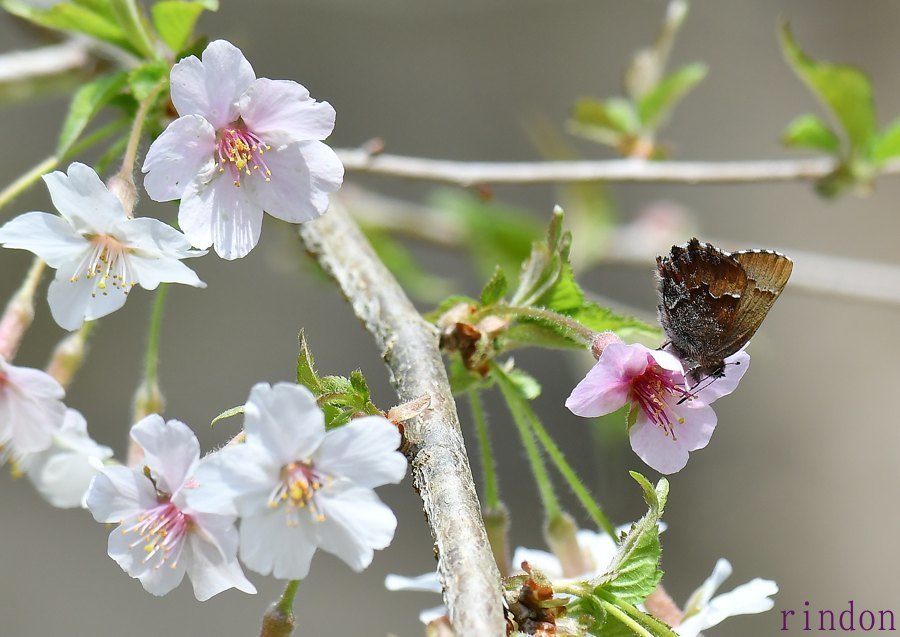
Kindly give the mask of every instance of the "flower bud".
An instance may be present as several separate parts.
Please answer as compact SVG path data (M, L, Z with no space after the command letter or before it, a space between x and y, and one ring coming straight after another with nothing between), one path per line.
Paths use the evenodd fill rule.
M615 343L623 343L622 339L618 337L615 333L608 331L596 333L591 344L591 350L595 358L599 360L600 357L604 349L609 345Z
M577 540L578 527L573 518L568 513L563 513L548 521L545 530L545 538L548 545L561 563L564 577L575 577L581 574L593 571L595 567L588 556L582 549Z

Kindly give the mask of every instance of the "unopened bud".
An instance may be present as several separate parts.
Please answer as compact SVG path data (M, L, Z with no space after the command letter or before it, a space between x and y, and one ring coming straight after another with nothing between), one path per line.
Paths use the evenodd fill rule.
M510 322L508 318L503 318L496 316L487 316L476 324L476 329L483 333L493 337L495 335L504 330L508 327Z
M567 513L562 513L548 522L545 529L545 539L548 545L561 564L564 577L575 577L592 571L596 568L592 563L590 558L580 546L577 539L578 528L573 518Z
M661 620L670 626L678 626L683 620L683 614L679 607L661 585L658 585L656 589L645 599L644 604L648 612L656 618Z
M284 612L280 607L280 603L273 603L264 615L260 633L260 637L289 637L293 632L295 625L295 618L292 611Z
M65 388L69 386L74 376L83 363L86 351L86 329L83 328L67 336L57 345L45 371Z
M511 573L511 564L508 538L510 523L508 509L502 503L495 507L483 510L483 520L493 556L500 572L501 577L508 577Z
M137 191L133 179L128 177L124 177L120 174L116 174L107 181L107 187L111 193L115 195L120 202L127 216L132 217L137 201Z
M133 401L133 413L132 420L135 424L151 414L162 414L165 407L165 399L157 383L146 380L138 388ZM141 462L144 456L142 448L131 438L127 456L127 466L133 468Z
M623 343L622 339L614 333L609 331L605 331L596 334L591 344L591 350L595 358L599 360L600 357L604 349L609 345L614 343L621 344Z
M39 257L34 262L22 285L9 302L0 320L0 357L9 362L14 358L25 332L30 326L34 317L34 293L39 284L46 264Z

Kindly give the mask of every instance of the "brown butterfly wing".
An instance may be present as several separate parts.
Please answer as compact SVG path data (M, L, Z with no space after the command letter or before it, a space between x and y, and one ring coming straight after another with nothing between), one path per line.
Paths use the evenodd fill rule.
M721 367L721 358L716 351L724 340L730 340L743 293L748 284L747 274L741 264L729 255L708 244L702 244L693 238L686 246L674 246L669 256L657 258L660 321L672 346L680 356L689 370L697 369L709 373Z
M747 284L742 294L736 312L736 319L728 336L716 353L724 358L736 352L750 340L783 290L792 272L793 263L790 259L776 252L756 250L734 252L729 255L743 268L747 278Z

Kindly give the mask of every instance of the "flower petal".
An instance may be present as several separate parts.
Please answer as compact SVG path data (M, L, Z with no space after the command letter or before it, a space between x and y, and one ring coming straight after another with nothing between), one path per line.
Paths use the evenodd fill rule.
M191 533L187 539L190 548L191 562L188 570L195 596L200 601L204 601L225 590L235 588L249 594L256 594L256 588L246 578L236 557L237 547L237 532L233 524L233 519L223 520L223 524L227 526L234 535L234 547L230 552L224 554L216 542L211 542L207 534L211 531L210 518L206 516L200 524L202 531ZM219 532L225 529L217 528L214 532Z
M518 573L522 572L521 568L522 562L527 562L530 566L534 568L551 579L563 578L563 570L562 565L557 557L551 553L546 551L521 547L517 547L513 554L512 565L514 572Z
M79 235L70 223L60 216L41 212L29 212L16 217L0 227L0 244L7 248L28 250L47 262L55 270L87 250L89 245L88 241Z
M74 283L70 279L71 274L66 274L67 271L74 271L74 267L68 268L64 267L57 270L57 276L48 288L48 300L53 318L62 328L73 331L81 327L85 320L94 320L112 313L124 306L127 296L120 287L108 286L106 290L99 289L102 277L89 278L81 275Z
M227 177L218 177L206 185L195 180L185 193L179 208L179 225L194 246L203 249L213 246L220 257L230 260L246 256L258 243L261 231L263 213L262 206L248 198L247 188L235 187Z
M329 194L338 190L343 182L344 168L334 151L324 143L316 141L308 141L279 146L273 145L274 150L266 153L265 158L272 175L269 182L259 179L249 179L244 182L254 201L272 216L291 223L305 222L321 216L329 207Z
M153 506L156 501L156 493L149 479L135 471L119 465L106 467L94 478L88 491L86 503L96 521L103 523L118 523Z
M443 590L438 573L435 570L418 576L409 577L392 574L388 574L385 578L384 584L387 589L391 591L416 591L437 593L440 594Z
M150 146L141 171L146 174L144 181L144 187L151 199L159 202L180 199L191 182L201 174L211 178L216 165L215 158L216 133L212 125L200 115L187 115L172 122L166 129Z
M282 466L297 460L309 459L325 438L324 415L312 393L305 386L288 383L279 383L272 387L265 383L259 383L253 387L245 407L245 426L248 442L255 441L267 450Z
M43 176L56 209L79 231L95 234L109 234L117 223L127 217L121 203L107 188L93 169L81 163L72 163L68 169L68 174L57 171Z
M724 376L719 378L711 378L702 380L700 389L695 392L698 398L707 404L711 403L721 397L733 393L744 374L748 371L750 363L750 356L743 349L725 359Z
M7 365L0 356L0 372L6 375L6 382L0 385L0 444L10 443L16 453L24 454L41 452L51 447L54 434L60 430L65 420L66 408L62 401L65 394L64 390L56 380L41 370Z
M304 579L308 573L311 561L316 549L311 526L312 522L305 516L300 516L298 526L289 526L283 512L279 509L263 515L243 518L240 527L240 558L247 567L263 575L271 574L280 579Z
M193 55L183 59L173 67L170 77L172 100L180 116L197 114L209 121L216 130L238 119L238 101L242 93L251 85L255 78L253 69L240 50L224 39L210 42L202 54L202 62Z
M183 423L176 420L165 421L162 417L156 414L150 414L131 427L131 438L140 445L144 452L144 458L141 464L150 468L160 491L172 495L178 492L193 472L200 457L200 448L198 440L191 429Z
M189 559L180 559L174 563L165 563L157 559L146 558L143 542L136 542L140 538L136 532L124 532L123 525L110 532L108 544L108 553L119 565L122 569L132 577L139 579L144 589L154 595L161 596L173 590L180 584L184 577ZM153 557L160 558L162 552L157 552Z
M253 516L270 512L267 503L268 496L279 482L279 473L281 465L272 459L264 448L258 445L248 443L228 446L201 459L194 473L194 479L182 491L189 506L198 511L223 515Z
M684 422L674 424L675 438L661 427L648 420L643 410L639 413L637 421L629 430L629 436L632 449L648 465L663 474L670 474L681 470L687 463L690 451L702 448L708 444L716 425L716 416L712 408L707 405L695 403L689 406L686 402L676 414L684 418Z
M250 130L257 135L277 140L281 144L310 140L324 140L332 133L335 121L335 110L328 102L318 102L311 98L307 89L294 81L261 78L254 81L241 98L239 109L242 118Z
M688 617L698 612L707 605L721 585L732 574L733 569L729 561L720 557L717 561L711 574L698 589L693 592L684 607L684 615Z
M573 390L564 405L574 414L584 417L598 417L614 412L626 404L631 386L631 377L624 373L624 362L621 358L622 352L608 352L613 346L609 345L600 359Z
M405 475L407 466L406 458L398 451L401 440L397 427L381 416L369 416L355 419L348 424L328 432L314 457L314 464L330 475L348 478L359 486L371 488L387 484L399 483Z
M316 531L317 544L324 550L337 556L357 572L364 570L372 561L374 553L373 549L382 549L388 546L393 538L397 522L392 510L379 499L371 489L356 487L344 487L338 492L322 492L322 497L317 499L324 521L317 522Z

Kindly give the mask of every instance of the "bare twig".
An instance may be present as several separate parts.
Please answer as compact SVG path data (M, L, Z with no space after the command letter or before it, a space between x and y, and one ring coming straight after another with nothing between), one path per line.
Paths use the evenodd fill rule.
M454 161L384 154L373 155L365 150L340 149L338 153L347 171L469 186L483 184L523 184L593 182L670 183L694 184L705 183L753 183L816 180L833 172L838 165L830 158L787 160L733 161L650 161L638 159L575 161L497 162ZM885 165L881 174L900 174L900 161Z
M0 84L36 80L49 77L64 75L88 66L91 59L91 50L86 41L73 39L59 44L23 51L15 51L0 55Z
M434 537L439 560L438 567L452 624L460 637L498 637L506 634L501 604L499 572L494 562L483 523L453 399L438 346L437 330L421 317L393 277L377 257L353 220L337 201L326 215L301 227L300 233L308 249L336 280L358 316L375 339L389 368L401 401L410 401L427 394L432 400L423 414L408 422L405 431L411 446L410 456L415 486L423 500L425 512Z

